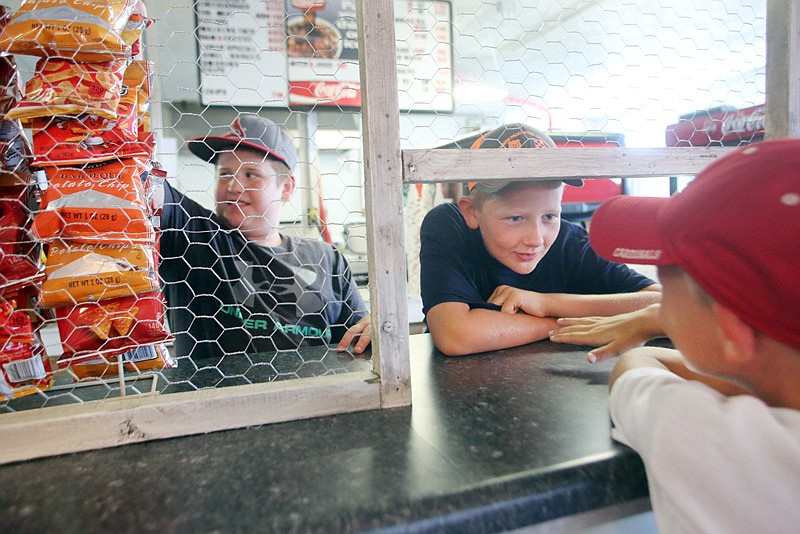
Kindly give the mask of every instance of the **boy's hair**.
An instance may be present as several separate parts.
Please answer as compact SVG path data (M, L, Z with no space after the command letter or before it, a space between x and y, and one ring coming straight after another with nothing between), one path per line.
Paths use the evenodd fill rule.
M532 184L537 184L543 189L552 189L564 186L562 181L515 181L506 183L500 190L490 192L478 187L473 188L468 195L472 200L474 205L479 208L483 206L487 201L497 198L502 198L507 196L518 190L522 185L526 186Z
M670 198L617 196L601 205L592 218L590 236L592 246L599 255L616 262L680 266L714 300L732 311L751 327L784 344L800 349L800 284L798 274L800 260L800 139L782 139L751 144L721 158L704 169L684 191Z
M477 138L470 147L471 149L514 148L555 148L556 144L546 133L535 128L519 123L510 123L486 132ZM474 193L480 192L492 194L498 193L513 182L508 180L486 180L479 182L468 182L465 193L475 199ZM564 179L564 183L578 187L583 186L583 181L579 179ZM485 199L478 201L482 203Z

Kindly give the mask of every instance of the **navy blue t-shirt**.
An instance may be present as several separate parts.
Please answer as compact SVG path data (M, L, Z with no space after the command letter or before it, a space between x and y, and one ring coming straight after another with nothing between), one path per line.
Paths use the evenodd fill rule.
M456 203L446 203L433 208L426 216L421 227L421 289L424 313L442 302L463 302L474 308L501 309L497 306L487 303L488 298L498 286L503 285L542 293L607 294L635 292L654 284L654 281L622 264L610 262L598 256L590 246L588 232L581 226L562 220L558 236L545 256L530 274L517 274L493 258L485 247L479 230L473 230L468 227Z

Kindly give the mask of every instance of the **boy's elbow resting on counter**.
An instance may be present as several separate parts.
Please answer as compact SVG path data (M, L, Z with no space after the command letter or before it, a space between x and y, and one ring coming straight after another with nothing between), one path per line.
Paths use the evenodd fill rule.
M449 335L446 333L438 332L438 335L431 329L431 336L438 351L447 356L453 357L466 355L474 353L474 349L454 335Z

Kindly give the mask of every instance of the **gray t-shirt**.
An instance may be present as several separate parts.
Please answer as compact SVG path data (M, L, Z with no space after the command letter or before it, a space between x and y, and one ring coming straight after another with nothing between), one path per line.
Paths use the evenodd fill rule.
M229 228L208 210L165 184L165 199L161 219L160 252L162 260L159 267L171 330L176 337L176 357L190 355L194 358L217 357L234 354L264 352L337 342L348 328L366 315L366 307L358 291L345 257L331 245L319 240L284 237L282 246L269 248L251 242L238 231Z

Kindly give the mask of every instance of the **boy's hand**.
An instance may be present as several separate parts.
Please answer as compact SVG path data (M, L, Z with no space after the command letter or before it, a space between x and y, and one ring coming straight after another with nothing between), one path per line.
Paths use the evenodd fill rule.
M337 350L341 352L346 350L349 345L357 338L357 341L354 347L355 354L362 354L371 343L371 315L367 315L353 326L349 328L342 338L337 346Z
M538 317L549 317L546 304L547 295L545 294L520 289L505 285L502 285L497 287L488 299L489 303L501 306L501 311L505 313L516 313L519 311Z
M556 329L550 334L550 340L557 343L597 346L587 354L589 362L596 363L619 355L626 350L643 345L650 337L646 335L642 336L633 329L626 328L624 322L618 316L606 317L564 318L558 319Z
M619 355L627 350L640 346L650 339L663 335L658 319L658 304L632 312L605 317L563 318L558 319L556 329L550 334L550 340L554 342L595 346L599 347L587 353L589 362L596 363Z

